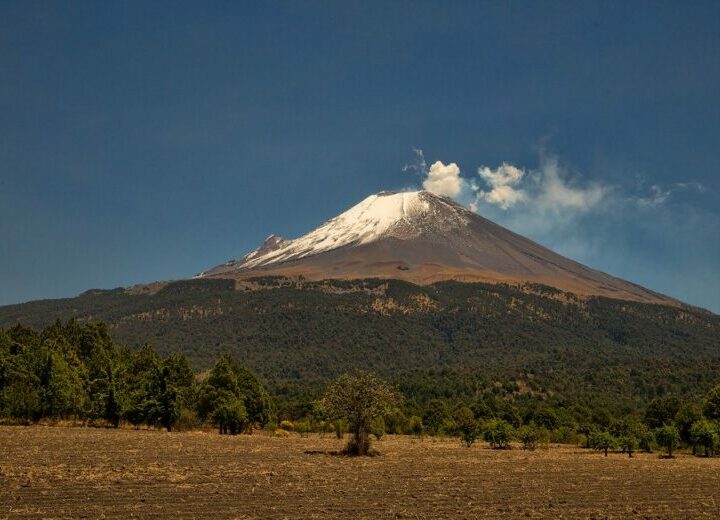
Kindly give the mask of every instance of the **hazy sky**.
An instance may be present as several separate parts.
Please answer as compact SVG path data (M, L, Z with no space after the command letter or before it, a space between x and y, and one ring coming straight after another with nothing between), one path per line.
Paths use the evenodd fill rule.
M720 16L718 1L638 2L253 2L22 2L0 2L0 304L79 294L83 290L186 277L252 249L270 233L296 238L375 191L420 187L427 179L484 215L581 262L720 313Z

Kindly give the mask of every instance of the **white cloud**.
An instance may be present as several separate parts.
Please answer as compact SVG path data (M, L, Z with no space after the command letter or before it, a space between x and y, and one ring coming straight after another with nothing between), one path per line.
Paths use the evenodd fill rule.
M597 205L611 189L599 183L593 183L583 187L572 186L566 178L566 174L560 167L556 157L543 157L541 164L541 169L539 173L539 182L540 188L536 202L540 205L550 209L573 208L582 211L586 211Z
M453 197L458 196L462 190L464 182L460 175L460 169L456 163L450 163L446 165L439 160L432 164L427 172L427 177L423 182L423 188L438 195Z
M507 209L526 198L525 191L513 187L520 183L525 175L524 171L510 164L504 163L494 170L488 167L482 167L478 169L478 174L485 182L490 187L490 191L484 191L474 186L473 187L477 193L477 198L499 206L503 209Z
M649 193L643 196L639 196L634 199L638 206L645 209L650 208L654 208L663 204L676 192L690 191L703 192L705 187L701 184L696 182L679 182L674 183L667 187L663 187L657 184L651 185L648 190Z
M540 169L527 171L505 162L495 169L484 167L479 168L478 174L489 190L475 189L476 200L473 207L478 208L482 202L496 206L506 210L520 203L534 211L566 212L570 210L578 212L585 212L597 206L606 196L611 191L611 187L597 183L588 183L582 184L575 180L562 168L555 157L542 156Z
M651 208L662 204L667 201L671 193L669 190L664 190L658 185L650 185L648 196L637 198L637 204L643 208Z
M525 173L524 171L510 164L503 162L503 164L494 170L484 166L478 169L478 175L492 186L498 186L509 185L507 186L517 185L522 179Z
M488 203L497 205L505 210L526 198L525 192L517 190L510 186L499 186L488 192L479 191L477 195L478 197L483 199Z

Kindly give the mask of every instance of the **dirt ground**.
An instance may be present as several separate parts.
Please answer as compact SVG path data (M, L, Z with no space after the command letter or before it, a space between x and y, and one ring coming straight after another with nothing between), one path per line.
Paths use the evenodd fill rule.
M350 458L307 452L341 449L341 442L329 436L279 438L260 434L231 437L209 432L180 433L176 432L37 427L0 427L0 518L369 518L720 518L720 458L708 459L682 455L672 460L659 459L657 454L640 454L632 459L620 454L603 455L572 447L558 447L530 452L520 449L497 451L486 448L485 443L466 449L455 440L419 440L408 437L386 437L376 444L383 456L372 458Z

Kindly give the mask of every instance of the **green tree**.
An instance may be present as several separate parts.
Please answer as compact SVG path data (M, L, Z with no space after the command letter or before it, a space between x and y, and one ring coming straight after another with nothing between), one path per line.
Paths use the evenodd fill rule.
M647 453L652 453L652 445L654 438L652 431L644 424L640 424L638 428L635 432L635 435L638 440L638 447Z
M249 417L246 410L243 399L232 395L228 395L219 401L212 412L212 419L218 427L221 434L228 434L235 435L241 433L247 429L249 422Z
M678 430L682 442L689 445L692 444L691 439L691 430L694 423L702 419L703 415L701 409L695 405L685 404L680 407L674 419L674 423Z
M681 406L680 400L674 395L654 399L649 405L646 411L645 417L645 421L650 428L654 429L662 427L663 425L671 423L675 418Z
M631 459L633 455L638 446L638 439L634 435L630 434L626 434L618 438L617 446L624 452L627 453Z
M235 407L233 398L242 399L248 420L245 426L246 430L250 429L256 424L261 427L268 423L272 416L272 410L270 398L267 392L256 375L227 355L222 355L201 385L198 392L197 409L198 415L202 421L218 416L214 412L221 406L227 408L229 402Z
M534 422L538 427L545 428L549 430L554 430L558 427L560 423L557 412L548 406L540 406L529 416L527 422Z
M344 374L331 383L319 403L319 407L329 419L343 419L348 422L353 436L346 449L349 454L358 455L366 455L370 453L371 443L369 435L371 431L371 425L373 420L390 412L399 402L399 396L390 386L372 373L361 372L354 375Z
M483 434L485 441L489 443L492 448L497 449L508 449L515 435L515 430L510 423L502 419L489 419L483 426Z
M83 412L85 397L85 392L80 374L70 366L66 360L57 352L47 351L45 355L45 361L39 378L40 386L40 414L45 417L65 418L69 416L77 416Z
M473 411L468 406L463 406L456 411L454 419L456 426L456 430L463 444L467 447L471 447L480 435L480 426L474 415Z
M603 451L605 456L608 457L608 451L616 446L616 440L609 432L603 431L596 431L591 434L590 439L590 445L592 449L599 451Z
M720 442L718 438L718 430L715 424L706 419L701 419L701 420L694 422L690 430L690 441L693 446L693 453L696 453L696 446L702 446L704 449L704 455L706 456L713 455L718 444Z
M678 446L680 442L680 436L677 428L673 425L666 425L655 430L655 438L657 443L662 447L666 449L668 455L667 456L671 458L673 457L673 452Z
M711 389L705 397L703 408L703 413L705 417L716 422L720 420L720 384Z
M434 399L427 403L422 419L426 430L430 435L436 435L440 433L444 424L449 417L449 412L447 404L444 400Z

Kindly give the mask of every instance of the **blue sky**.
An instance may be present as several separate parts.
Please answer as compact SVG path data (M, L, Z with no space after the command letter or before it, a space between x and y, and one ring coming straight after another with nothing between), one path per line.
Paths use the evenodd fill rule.
M586 264L720 313L720 179L720 8L716 2L214 2L5 2L0 10L0 304L73 295L91 287L113 287L187 276L248 251L270 233L296 237L376 191L420 187L427 172L403 166L417 164L419 148L427 165L455 163L461 188L456 197L486 216ZM519 191L512 204L498 195Z

